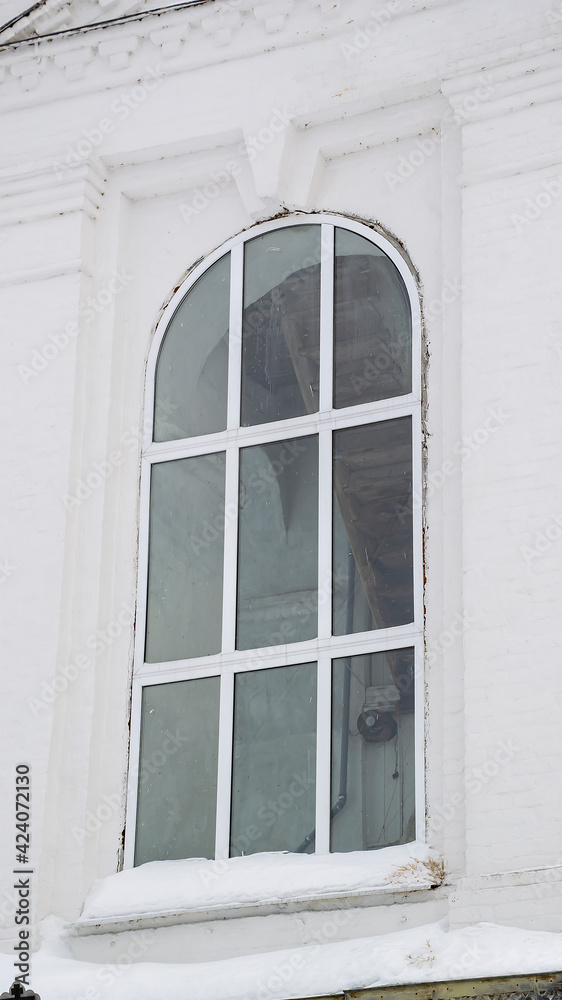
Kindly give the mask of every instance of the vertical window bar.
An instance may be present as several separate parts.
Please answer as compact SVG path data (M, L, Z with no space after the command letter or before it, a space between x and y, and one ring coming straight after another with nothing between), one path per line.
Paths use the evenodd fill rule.
M424 577L423 564L423 534L422 457L422 428L420 406L413 408L412 417L412 517L413 552L414 621L414 622L421 631L424 627L423 608L423 581ZM420 693L419 701L422 701L422 693Z
M318 560L318 635L320 639L329 638L331 634L332 526L332 434L330 429L319 434L319 512L318 527L319 531ZM317 766L315 850L317 854L328 854L330 849L330 806L331 784L330 752L331 734L331 659L323 655L318 661L317 716ZM320 332L319 405L320 413L332 410L333 384L333 319L334 297L334 226L322 223L321 244Z
M316 763L316 819L315 850L316 854L326 854L330 853L331 771L330 763L331 743L331 661L329 656L319 656L318 667L317 700L317 740ZM331 602L328 598L327 604L330 609Z
M318 483L319 491L318 502L319 506L318 527L319 534L318 553L318 638L323 639L330 638L332 626L332 467L332 434L331 429L320 431L319 438L319 468Z
M334 291L334 225L322 224L321 229L321 274L320 297L320 357L319 380L319 411L324 412L332 409L333 384L333 325Z
M416 839L422 842L426 842L425 819L426 814L425 793L424 730L425 726L424 711L424 688L425 684L424 671L424 645L423 638L419 638L415 641L414 686L415 765L415 779Z
M216 824L215 858L222 860L229 857L232 771L233 724L234 706L234 674L232 670L222 672L220 694L218 763L217 774L217 801Z
M222 652L231 652L235 650L236 632L237 578L237 546L238 524L239 490L238 484L239 472L239 451L236 445L227 448L226 455L225 484L224 562L223 575Z
M331 636L331 594L332 506L332 454L331 431L319 434L319 532L318 621L318 638L327 638ZM319 408L321 412L331 410L333 389L333 318L334 296L334 225L321 224L321 266Z
M141 479L139 525L139 568L135 633L135 664L144 663L145 658L147 598L148 592L148 560L151 480L151 463L143 457L141 465Z
M231 249L230 294L229 341L227 420L227 429L236 429L240 427L241 369L242 343L243 282L244 243L240 243Z

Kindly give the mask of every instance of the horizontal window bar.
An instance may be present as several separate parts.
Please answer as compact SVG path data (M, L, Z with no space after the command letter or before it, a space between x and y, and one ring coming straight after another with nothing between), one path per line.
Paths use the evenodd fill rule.
M335 658L350 655L358 655L369 652L378 652L413 645L422 635L422 631L411 624L375 632L356 633L351 636L339 636L332 639L314 640L255 650L242 650L189 660L173 661L159 664L145 663L135 671L135 677L146 683L150 682L159 683L164 675L176 678L180 674L187 676L265 669L275 666L300 662L306 659L316 660L320 655L330 655Z
M151 444L144 453L144 457L149 463L205 454L231 447L244 447L312 433L321 429L351 426L357 423L373 423L409 415L415 412L420 401L411 394L402 397L372 403L368 403L323 414L316 413L273 423L236 429L199 437Z

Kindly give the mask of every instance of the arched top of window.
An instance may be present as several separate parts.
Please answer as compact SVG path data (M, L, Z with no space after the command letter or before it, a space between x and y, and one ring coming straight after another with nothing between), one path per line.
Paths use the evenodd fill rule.
M404 260L388 240L361 224L328 216L306 216L269 223L239 235L192 272L168 307L159 328L149 368L149 381L153 394L153 441L164 442L223 432L228 428L292 419L332 408L339 409L409 395L417 382L417 356L412 356L412 344L419 330L415 286Z

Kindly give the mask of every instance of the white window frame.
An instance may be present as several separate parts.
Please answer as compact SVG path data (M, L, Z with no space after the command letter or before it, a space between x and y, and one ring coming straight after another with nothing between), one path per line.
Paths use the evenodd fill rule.
M131 740L124 859L126 869L134 864L142 693L144 685L221 675L215 858L229 857L232 748L235 674L243 671L317 661L316 830L315 854L330 853L331 763L331 659L408 647L415 649L414 699L416 840L425 841L423 630L422 463L421 320L418 290L412 272L394 245L377 231L357 221L331 214L296 214L247 229L220 246L189 273L164 310L156 328L147 363L144 434L142 445L137 608L131 713ZM226 451L226 509L238 506L238 465L240 448L282 439L287 439L317 433L319 441L319 538L332 536L332 430L410 415L412 417L414 624L331 637L331 599L318 602L318 638L255 650L235 650L236 572L237 536L237 518L225 518L224 542L223 653L155 664L144 662L147 593L150 475L152 463ZM287 227L321 223L320 354L319 409L316 413L243 428L240 423L243 246L247 241L271 231ZM391 259L404 281L412 312L412 392L403 396L332 410L333 297L333 247L335 227L348 230L371 241ZM228 376L227 430L192 438L154 443L152 439L156 365L168 324L187 292L208 269L230 251L230 330ZM331 578L332 546L319 545L318 594Z

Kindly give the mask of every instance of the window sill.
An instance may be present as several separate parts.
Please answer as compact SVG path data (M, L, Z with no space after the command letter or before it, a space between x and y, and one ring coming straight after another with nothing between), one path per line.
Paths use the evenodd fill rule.
M86 901L82 915L73 927L72 934L79 936L162 927L178 924L312 910L320 910L381 905L406 901L412 891L420 902L443 880L439 875L440 860L423 844L415 842L374 852L357 852L324 856L278 853L254 855L217 862L199 859L154 862L118 873L95 884Z

